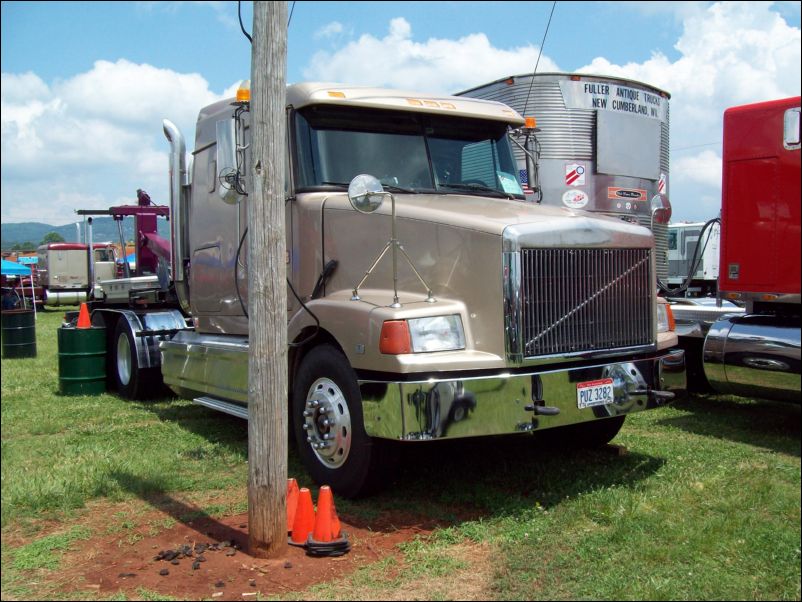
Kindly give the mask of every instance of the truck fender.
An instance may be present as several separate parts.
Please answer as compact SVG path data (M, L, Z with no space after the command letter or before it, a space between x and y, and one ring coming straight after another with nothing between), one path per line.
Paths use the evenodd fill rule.
M351 303L347 301L334 301L327 298L309 301L305 304L309 311L300 308L290 320L288 327L288 343L297 345L300 343L303 347L314 346L319 338L336 343L347 357L352 366L354 362L354 347L353 340L367 335L369 324L369 312L373 309L370 305L361 303ZM317 322L310 312L314 314L320 322L319 327Z
M102 313L114 313L118 319L126 320L134 334L134 341L139 367L144 368L155 368L161 365L159 342L171 336L176 332L187 328L186 320L180 311L175 309L139 314L131 310L122 310L106 311Z

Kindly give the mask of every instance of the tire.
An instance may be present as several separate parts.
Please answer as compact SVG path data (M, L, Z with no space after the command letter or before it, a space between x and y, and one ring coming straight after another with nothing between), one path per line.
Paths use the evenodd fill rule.
M159 368L140 368L134 337L134 334L127 320L121 317L117 322L111 345L110 375L114 389L124 398L133 400L146 399L154 396L161 386L161 374Z
M335 493L346 498L356 498L372 493L379 489L390 472L384 442L370 438L364 430L361 395L354 371L340 350L330 345L323 345L313 349L303 358L295 377L292 400L292 423L298 452L305 467L316 483L330 486Z

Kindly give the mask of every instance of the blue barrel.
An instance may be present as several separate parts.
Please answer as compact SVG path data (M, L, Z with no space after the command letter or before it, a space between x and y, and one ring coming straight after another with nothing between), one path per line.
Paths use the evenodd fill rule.
M78 328L63 326L58 331L59 392L64 395L87 395L103 393L106 388L106 329L102 327Z
M37 353L36 348L35 315L34 310L21 309L2 311L2 358L20 358L35 357Z

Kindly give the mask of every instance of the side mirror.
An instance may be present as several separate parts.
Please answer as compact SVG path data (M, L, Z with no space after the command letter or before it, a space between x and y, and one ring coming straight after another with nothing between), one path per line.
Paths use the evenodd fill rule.
M385 197L390 194L385 192L381 183L375 176L364 174L355 176L349 185L348 192L348 197L351 204L357 211L368 214L376 211L382 204Z
M650 202L652 229L655 223L662 224L668 224L672 215L672 210L671 205L667 197L661 194L656 194L651 200Z

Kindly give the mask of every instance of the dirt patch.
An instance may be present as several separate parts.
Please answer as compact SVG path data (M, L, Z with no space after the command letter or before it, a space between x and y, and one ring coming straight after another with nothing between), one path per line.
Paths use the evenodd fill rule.
M130 598L138 598L140 589L187 600L211 599L230 600L252 600L263 597L301 591L314 584L337 581L365 565L392 556L400 558L399 543L430 533L439 525L434 522L416 523L414 517L400 513L385 513L367 526L356 526L341 515L342 527L351 544L351 551L342 556L329 558L309 557L303 548L287 546L280 558L267 560L255 558L247 553L247 513L219 519L206 517L179 523L154 535L147 534L147 527L142 527L136 532L97 538L78 544L75 550L64 557L57 578L59 591L95 592L98 597L105 599L122 590Z

